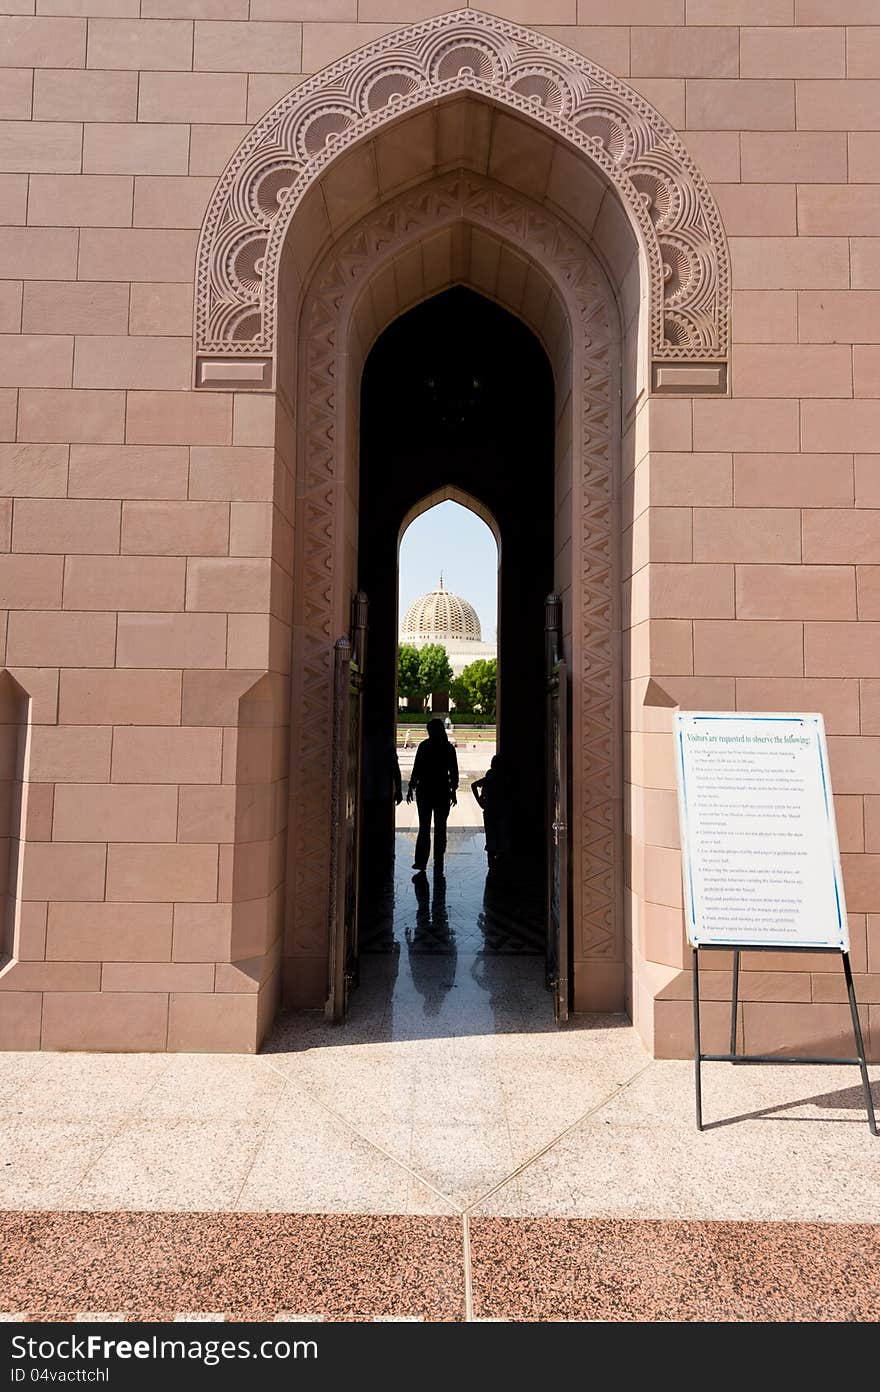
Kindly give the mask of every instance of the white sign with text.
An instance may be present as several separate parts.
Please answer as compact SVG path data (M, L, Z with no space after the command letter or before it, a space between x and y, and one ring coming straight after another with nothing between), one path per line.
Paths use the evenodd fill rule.
M821 714L676 712L674 730L683 866L683 886L687 934L692 945L827 947L848 951L847 920L823 719Z

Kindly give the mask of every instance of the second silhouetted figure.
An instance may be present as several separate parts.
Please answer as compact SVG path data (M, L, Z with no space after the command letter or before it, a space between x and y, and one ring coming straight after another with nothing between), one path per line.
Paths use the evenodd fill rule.
M427 724L427 739L421 742L416 751L407 797L409 803L415 795L418 810L419 826L413 868L420 873L424 872L430 853L431 820L433 815L434 827L434 873L442 873L446 844L446 827L451 805L457 801L456 794L459 778L455 749L449 741L442 720L434 717Z

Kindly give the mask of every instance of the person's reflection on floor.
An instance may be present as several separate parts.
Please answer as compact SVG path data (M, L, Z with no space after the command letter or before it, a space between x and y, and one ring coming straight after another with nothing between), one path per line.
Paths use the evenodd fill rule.
M510 953L507 944L509 937L506 926L510 900L510 889L501 870L490 868L486 874L482 907L476 920L483 934L484 944L471 963L470 973L473 981L487 997L486 1003L493 1016L499 1017L510 1008L508 972L502 967L499 971L499 960Z
M484 880L482 904L476 920L483 938L484 950L490 953L515 954L540 953L544 951L544 938L546 930L546 911L542 867L536 860L523 856L515 860L505 859L489 867Z
M508 927L511 917L511 888L508 875L498 868L490 865L485 880L482 907L478 915L477 922L484 936L485 948L490 951L503 949L503 944L508 935Z
M432 884L425 873L412 877L418 905L414 929L408 926L405 931L411 978L416 989L424 1001L425 1016L439 1015L445 996L455 983L457 948L454 930L450 926L446 900L446 877L435 873Z

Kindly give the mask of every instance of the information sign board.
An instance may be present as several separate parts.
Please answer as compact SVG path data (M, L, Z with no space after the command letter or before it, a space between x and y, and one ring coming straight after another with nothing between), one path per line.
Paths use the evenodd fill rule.
M721 946L849 949L844 893L822 714L676 712L675 745L683 866L686 931L693 947Z

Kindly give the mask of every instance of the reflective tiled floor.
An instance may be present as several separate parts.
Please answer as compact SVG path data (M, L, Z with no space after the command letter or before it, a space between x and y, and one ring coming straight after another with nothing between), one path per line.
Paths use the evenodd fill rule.
M428 874L413 873L414 832L397 832L395 862L385 875L376 875L362 900L360 982L350 999L350 1017L342 1033L357 1036L366 1028L373 1038L431 1037L450 1040L460 1036L553 1027L551 999L544 986L544 890L541 864L521 861L496 869L488 869L483 832L470 829L450 830L442 874L429 863Z
M413 875L414 832L397 832L395 864L364 903L360 983L351 995L348 1019L341 1027L329 1027L319 1015L283 1017L266 1048L277 1068L355 1128L363 1138L413 1171L408 1211L440 1213L471 1203L555 1135L572 1107L577 1114L615 1088L603 1064L589 1080L571 1064L574 1038L558 1032L544 980L544 899L541 867L523 863L488 871L483 832L461 829L450 832L443 874ZM629 1030L618 1032L625 1078L645 1063L644 1052ZM552 1087L545 1070L555 1067Z
M415 843L414 832L397 832L393 869L370 876L362 905L361 948L364 953L391 953L405 945L411 955L440 953L445 955L544 954L545 890L541 861L517 859L488 870L484 834L477 829L450 829L442 874L436 873L432 862L426 874L415 874L412 865Z

